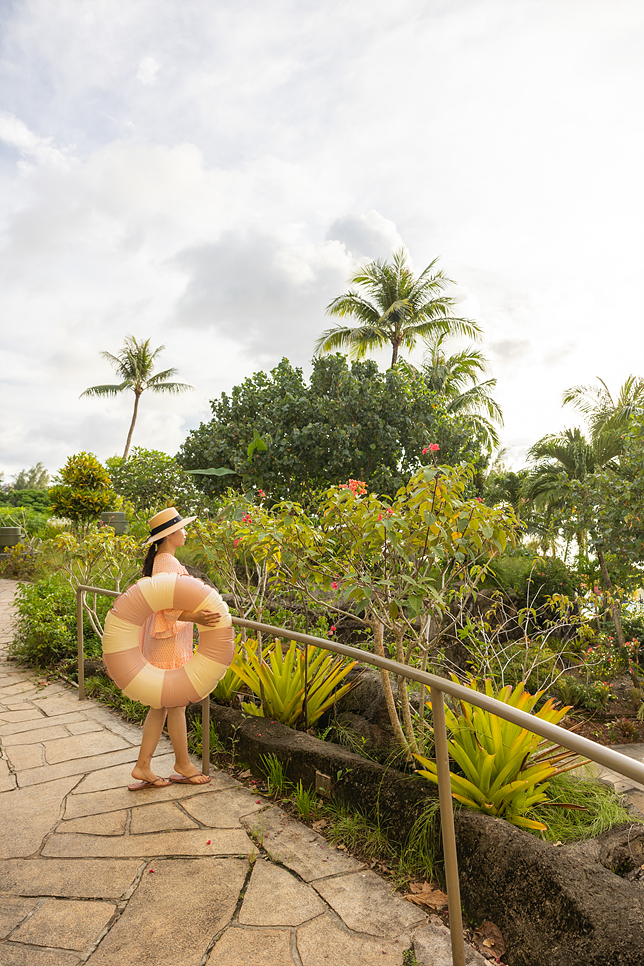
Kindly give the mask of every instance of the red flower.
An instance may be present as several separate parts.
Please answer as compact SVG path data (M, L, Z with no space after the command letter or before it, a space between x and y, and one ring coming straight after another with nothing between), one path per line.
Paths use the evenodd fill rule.
M439 451L441 449L440 448L439 444L433 443L432 445L431 443L429 449L434 453Z
M338 585L336 581L333 581L331 584L331 588L335 590L339 589L338 588Z
M428 450L427 446L422 449L422 453L423 455L427 454Z

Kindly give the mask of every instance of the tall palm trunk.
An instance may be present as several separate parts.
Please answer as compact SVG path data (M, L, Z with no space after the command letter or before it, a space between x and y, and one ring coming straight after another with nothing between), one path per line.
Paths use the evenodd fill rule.
M610 605L618 644L621 649L625 646L625 639L621 621L621 610L618 602L613 595L613 587L602 549L598 547L596 549L605 586L610 596Z
M138 412L139 400L143 390L134 389L135 399L133 414L123 456L124 461L128 456Z

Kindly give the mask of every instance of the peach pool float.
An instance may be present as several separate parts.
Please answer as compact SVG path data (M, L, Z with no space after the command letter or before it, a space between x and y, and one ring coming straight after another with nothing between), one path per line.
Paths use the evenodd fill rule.
M102 641L103 661L110 677L127 696L153 708L167 708L182 707L201 700L211 692L225 673L234 655L234 639L232 621L228 608L216 590L193 577L176 574L159 573L151 577L142 578L118 598L106 616ZM221 620L215 628L198 624L199 642L193 657L182 667L170 669L159 668L149 663L140 649L140 628L153 613L168 609L191 612L207 609L221 614Z

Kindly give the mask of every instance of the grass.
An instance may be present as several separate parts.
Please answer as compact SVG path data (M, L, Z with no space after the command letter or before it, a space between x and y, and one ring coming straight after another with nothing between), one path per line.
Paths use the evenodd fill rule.
M148 706L127 697L115 683L109 679L101 676L91 676L86 679L85 684L86 695L97 699L120 712L127 720L139 723L144 721L149 710Z
M197 756L201 756L202 752L202 721L200 717L196 717L191 720L190 729L188 736L188 743L189 751ZM216 754L223 754L226 750L215 728L215 724L212 720L210 723L210 749L211 755Z
M594 838L616 825L633 820L621 803L619 796L609 787L598 782L592 778L575 777L565 773L551 779L546 794L553 803L573 804L580 807L574 809L558 807L557 804L543 804L533 813L548 826L547 831L540 833L546 841L563 843L573 841Z
M285 776L283 765L274 754L269 754L260 756L267 783L268 795L280 796L285 794L290 785Z
M310 822L317 816L318 810L318 798L314 791L304 787L300 778L295 788L293 794L294 802L299 816L306 822Z

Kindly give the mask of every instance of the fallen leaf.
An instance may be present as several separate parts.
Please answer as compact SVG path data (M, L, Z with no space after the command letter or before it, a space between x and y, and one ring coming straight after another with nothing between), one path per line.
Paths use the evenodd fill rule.
M329 824L328 820L322 819L312 823L312 827L314 831L320 831L327 827Z
M427 881L422 883L411 883L410 886L411 893L404 896L408 901L421 906L426 906L433 909L440 909L447 905L448 899L447 895L438 889L434 889Z
M474 932L473 939L475 947L481 952L488 950L493 950L497 959L500 959L505 953L506 949L501 932L495 924L489 921L484 921Z
M338 844L336 847L337 849L345 852L347 851L347 847L343 844Z
M247 770L240 774L239 777L243 779L251 777L252 773L250 769L247 769Z

